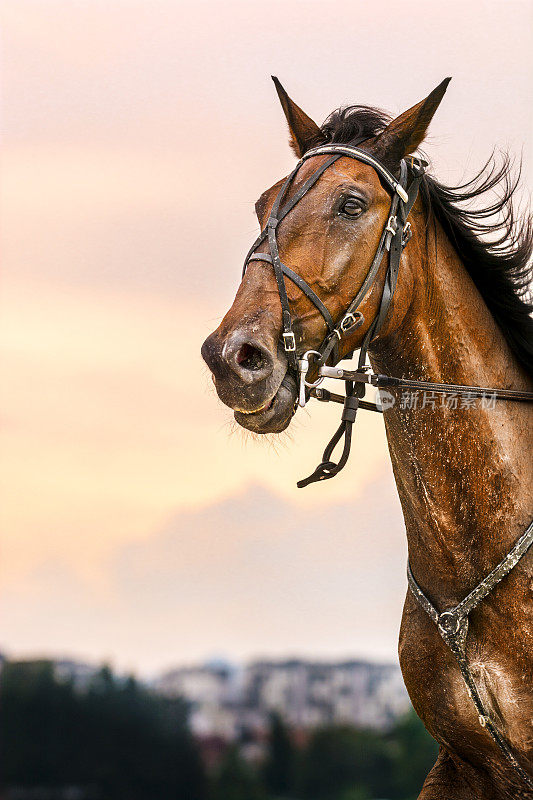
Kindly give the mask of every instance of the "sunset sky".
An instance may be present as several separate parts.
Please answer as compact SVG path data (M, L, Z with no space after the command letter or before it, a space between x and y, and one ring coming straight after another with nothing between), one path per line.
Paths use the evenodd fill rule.
M233 428L231 412L217 400L198 348L232 301L238 283L242 259L257 230L252 206L261 192L289 171L293 163L282 113L269 75L277 74L291 95L319 123L339 104L367 102L397 113L419 101L446 76L454 76L425 144L436 174L447 182L469 177L497 145L524 157L524 185L531 187L533 152L533 2L415 2L370 4L353 0L331 3L291 0L260 3L151 0L4 0L2 11L1 352L2 549L0 651L18 657L48 654L100 661L148 675L161 668L217 655L233 659L294 654L320 658L358 656L393 660L405 586L404 532L380 418L360 415L350 466L335 480L300 491L294 482L310 472L337 423L338 409L318 406L300 413L289 434L276 441L254 441Z

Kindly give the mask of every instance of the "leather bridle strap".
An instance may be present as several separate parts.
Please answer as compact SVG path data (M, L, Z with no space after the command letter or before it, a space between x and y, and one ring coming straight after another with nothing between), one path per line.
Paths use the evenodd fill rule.
M265 227L247 255L243 270L243 275L250 261L256 260L267 261L272 264L279 294L282 311L282 336L283 344L290 366L297 371L296 342L292 326L292 320L284 275L290 278L305 294L320 312L324 319L328 330L332 330L334 326L333 320L328 310L309 285L281 261L277 241L276 231L279 224L299 201L315 184L324 172L341 156L334 155L323 163L302 185L295 194L280 211L280 205L300 167L306 157L301 159L282 185L275 200ZM254 253L255 249L267 238L270 254Z
M328 329L333 331L334 323L329 311L318 296L305 281L301 277L285 264L281 263L282 272L287 277L300 289L315 306L325 319ZM253 261L264 261L272 265L273 261L272 256L266 253L256 253L248 260Z
M347 309L338 327L345 333L362 323L354 317L359 307L375 281L385 250L390 250L390 264L378 315L374 324L373 330L369 331L367 345L382 325L393 295L399 268L401 253L411 236L410 226L406 221L418 194L419 186L424 172L421 163L405 196L406 200L400 202L401 198L396 192L392 197L387 224L383 230L377 250L370 268L359 290ZM336 330L326 340L321 349L322 356L320 362L326 364L333 348L334 335L340 338L340 332ZM407 164L402 160L400 167L400 180L396 187L402 188L406 185L407 177ZM345 321L354 316L353 324L349 326Z
M303 157L302 161L312 156L333 153L343 156L348 156L356 159L373 167L376 172L385 180L391 189L399 195L403 202L408 203L408 197L403 184L378 160L367 151L350 144L325 144L309 150Z
M332 392L322 387L316 387L311 389L310 396L322 402L332 402L344 405L345 401L345 395L340 395ZM361 400L359 402L359 408L372 411L379 413L383 413L382 408L374 403Z
M338 145L328 144L310 150L303 156L283 183L275 199L266 225L250 249L246 257L243 269L243 275L250 261L264 261L272 265L277 285L282 312L282 342L291 368L297 370L296 342L293 330L289 302L284 278L287 277L295 283L320 312L325 322L328 334L322 346L328 354L320 360L323 364L331 355L336 361L338 354L338 344L342 337L362 322L362 315L351 310L356 307L353 300L337 326L334 325L332 317L325 305L303 278L299 276L281 261L277 240L277 229L279 224L295 206L316 183L324 172L341 157L348 156L372 166L392 191L391 209L387 226L382 235L377 253L368 276L357 295L357 305L372 284L380 264L384 246L388 249L395 231L390 220L394 220L399 198L404 202L409 201L401 178L399 182L386 167L366 151L352 145ZM320 154L330 156L300 187L289 201L281 208L281 204L292 182L304 161ZM257 253L257 248L267 239L269 253ZM405 162L402 162L402 170L406 170Z
M274 212L276 205L278 210L277 217L280 222L288 214L297 203L318 180L324 171L341 157L337 155L328 160L310 176L308 180L304 182L300 188L286 205L279 212L279 206L290 185L300 168L304 160L303 158L298 162L292 171L282 184L274 203L271 213ZM244 275L249 261L252 260L251 256L259 245L267 238L268 229L266 225L253 244L245 258L243 270L242 274Z
M406 162L401 160L399 180L380 162L367 152L351 145L324 145L307 152L283 183L275 199L266 225L247 255L243 272L250 261L263 261L272 265L277 284L282 312L282 339L290 367L297 368L296 344L284 277L293 281L320 312L326 324L327 334L317 352L319 356L318 365L325 365L330 358L338 362L338 346L343 337L363 323L364 317L358 309L376 280L385 252L389 251L389 263L378 313L365 337L360 352L358 370L362 372L369 344L383 323L395 289L401 254L411 235L410 228L406 220L417 196L424 169L421 161L412 159L411 164L414 177L408 191L406 187L408 171ZM326 169L343 155L354 158L373 167L392 192L388 220L382 232L375 256L361 286L336 326L329 311L307 282L281 261L277 240L277 229L280 222L315 184ZM325 450L321 463L311 476L297 483L300 488L316 481L334 477L345 465L349 457L353 424L366 387L348 380L341 423ZM330 156L302 185L281 209L281 204L302 163L307 159L319 155ZM337 464L331 460L333 450L344 437L343 451ZM269 254L255 251L267 239Z
M354 316L369 290L375 282L385 250L389 250L389 262L378 313L366 334L360 348L357 371L349 373L345 370L346 380L346 396L340 425L325 449L320 463L311 475L297 482L298 488L303 488L312 483L332 478L340 472L346 464L350 453L352 437L352 430L369 377L364 370L369 345L382 326L390 306L396 285L402 251L408 240L405 234L407 217L416 199L423 174L423 168L420 164L406 194L406 202L401 202L397 193L393 195L388 223L383 232L372 264L362 285L344 316ZM332 338L331 333L321 349L320 363L324 363L329 357ZM401 161L399 186L405 186L407 179L407 164ZM342 439L344 440L343 448L338 462L332 461L333 452ZM318 371L321 375L327 368L323 367ZM395 230L391 221L395 220Z
M422 608L435 624L439 633L456 658L470 697L477 711L480 724L487 729L507 760L522 778L529 788L533 790L533 779L518 762L509 745L498 729L482 699L471 671L466 654L466 645L470 614L494 589L517 564L528 551L533 543L533 520L510 551L488 575L456 606L442 612L438 611L421 589L414 577L409 562L407 568L407 577L410 590Z
M339 379L346 381L358 382L372 385L377 388L397 388L421 390L438 394L459 395L471 398L494 399L523 402L533 402L533 393L527 391L454 384L449 384L402 378L378 374L343 369L339 367L325 367L320 368L319 373L320 377Z

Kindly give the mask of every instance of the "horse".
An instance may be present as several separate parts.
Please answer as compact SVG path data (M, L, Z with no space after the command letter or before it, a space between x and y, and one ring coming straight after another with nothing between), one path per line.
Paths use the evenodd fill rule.
M317 394L318 378L357 350L366 347L374 374L394 376L412 386L462 385L506 388L531 399L533 386L533 323L527 295L533 239L532 219L513 213L516 186L508 156L499 168L493 157L473 179L458 187L445 187L423 170L424 161L416 155L450 80L446 79L424 99L394 119L372 106L348 106L334 111L320 127L290 98L278 80L274 79L290 134L290 145L300 160L293 173L262 193L254 207L263 233L253 248L232 306L202 346L202 355L212 373L217 393L241 426L258 434L279 433L288 427L298 406L299 395ZM465 395L462 402L389 388L393 400L382 407L391 461L406 527L411 585L405 600L399 638L399 658L404 681L415 710L440 747L438 756L420 791L419 800L497 800L533 797L533 627L533 560L527 551L532 535L489 590L485 579L515 546L532 518L531 410L527 404ZM472 607L465 624L446 639L443 610L457 608L474 587L478 599L481 585L487 590L483 601ZM398 242L390 209L407 197L407 182L417 183ZM352 423L361 394L348 390L342 425ZM327 460L320 478L331 478L339 465ZM395 241L397 262L393 290L389 265ZM358 370L349 377L369 375L360 359ZM302 373L299 391L298 370L305 361L311 368ZM362 292L353 315L352 299ZM373 267L373 281L364 282Z

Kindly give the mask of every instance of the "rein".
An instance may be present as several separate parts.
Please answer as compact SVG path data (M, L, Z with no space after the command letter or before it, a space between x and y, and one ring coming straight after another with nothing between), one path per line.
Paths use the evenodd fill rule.
M378 388L410 388L416 390L420 389L441 394L461 394L466 397L475 398L490 398L514 401L532 402L533 394L522 390L496 389L485 387L441 383L393 377L379 374L345 370L337 367L322 366L319 370L319 377L335 378L370 384ZM376 405L376 411L380 409Z
M466 398L487 398L508 401L533 402L533 393L500 388L488 388L414 380L371 373L365 363L369 345L382 327L394 295L402 253L412 234L407 218L416 200L426 163L414 157L400 162L400 173L398 181L385 166L367 152L353 145L326 144L307 151L283 183L274 202L266 225L246 256L242 275L251 261L265 261L273 266L282 309L282 343L291 371L299 375L299 396L297 405L304 407L310 396L323 402L335 402L343 405L341 424L324 450L322 460L313 473L297 483L298 488L333 477L347 464L351 446L352 428L359 408L381 412L383 407L363 400L366 387L421 389L440 394L461 394ZM305 280L281 261L276 233L279 224L333 163L345 155L372 166L391 192L389 215L371 265L362 285L339 321L335 323L323 302ZM533 791L533 779L520 764L484 704L469 666L466 651L469 615L516 565L533 544L533 521L504 559L454 608L439 612L426 596L416 581L408 564L408 585L415 599L436 625L439 633L455 657L481 726L486 728L509 764L529 789ZM321 313L328 332L318 349L298 355L286 287L285 278L291 279ZM347 370L327 364L330 359L336 364L339 359L338 343L365 322L359 307L374 284L385 253L388 253L388 264L379 310L362 341L356 370ZM282 207L282 201L301 166L309 157L329 155L328 159L304 182L289 201ZM335 394L319 386L325 377L344 380L345 395ZM319 377L312 383L307 381L311 357ZM343 450L337 463L331 460L334 449L344 437ZM269 253L255 251L266 240Z

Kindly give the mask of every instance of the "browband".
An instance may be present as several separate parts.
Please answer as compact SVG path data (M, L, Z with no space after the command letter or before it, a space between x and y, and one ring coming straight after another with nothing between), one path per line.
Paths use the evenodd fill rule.
M381 162L370 155L367 151L352 145L345 145L327 144L312 149L306 152L300 160L300 164L310 157L321 155L332 154L345 155L356 159L373 167L376 172L385 180L393 191L397 193L404 202L408 202L408 196L406 191L387 168Z

